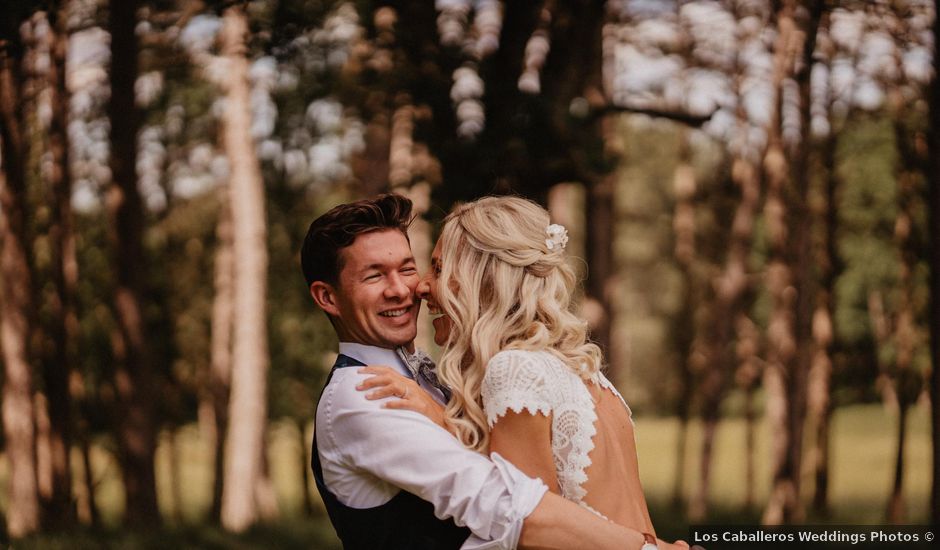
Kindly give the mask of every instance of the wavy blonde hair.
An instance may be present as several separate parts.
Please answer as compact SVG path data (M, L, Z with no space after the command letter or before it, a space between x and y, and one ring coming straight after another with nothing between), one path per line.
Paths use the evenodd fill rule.
M510 349L548 351L584 379L593 379L603 363L600 348L587 341L587 325L572 312L572 294L578 282L573 269L566 263L563 250L559 245L549 249L546 242L549 214L534 202L515 197L487 197L460 206L447 217L441 235L441 264L437 293L439 305L453 323L439 366L439 375L454 391L445 411L445 422L466 447L485 453L489 444L489 430L482 406L481 385L487 363L499 351Z

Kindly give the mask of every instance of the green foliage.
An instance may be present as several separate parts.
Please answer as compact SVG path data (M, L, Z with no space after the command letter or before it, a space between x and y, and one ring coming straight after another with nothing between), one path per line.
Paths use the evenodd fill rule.
M839 217L838 250L844 264L844 269L837 283L836 320L840 337L849 347L871 337L871 324L867 308L868 293L892 288L897 280L897 268L896 253L893 247L893 228L896 215L896 189L894 177L894 168L897 158L890 120L882 117L876 118L863 117L848 126L840 138L837 153L839 174L844 182L839 194Z
M879 368L892 370L895 360L894 340L877 345L869 303L871 299L881 300L890 331L900 305L901 293L899 276L901 265L899 245L894 234L899 206L898 180L900 172L912 168L901 166L893 120L885 112L854 117L839 138L837 152L837 168L842 184L837 197L839 208L838 250L843 269L836 283L836 304L835 319L840 343L837 365L837 381L855 387L855 394L873 391L871 384ZM926 252L923 247L926 223L923 202L923 192L914 188L912 209L914 214L912 237L917 258L911 280L913 287L912 307L917 321L914 365L914 371L925 372L929 363L923 332L926 323L927 279ZM916 122L908 131L915 132L922 122ZM919 176L914 183L922 188L923 180Z
M619 269L617 304L619 333L613 339L630 342L619 361L627 366L629 384L623 390L628 401L640 411L647 405L661 413L673 410L674 401L678 396L678 370L682 360L675 338L686 313L683 309L689 285L699 284L685 278L674 258L673 214L675 209L674 182L681 133L675 124L625 117L620 129L626 145L615 196L618 221L614 235L615 262ZM713 273L724 249L720 245L728 231L728 196L723 155L716 145L705 140L696 140L692 148L691 162L696 178L696 254L693 273ZM701 326L710 321L707 302L696 300L692 314L694 324Z

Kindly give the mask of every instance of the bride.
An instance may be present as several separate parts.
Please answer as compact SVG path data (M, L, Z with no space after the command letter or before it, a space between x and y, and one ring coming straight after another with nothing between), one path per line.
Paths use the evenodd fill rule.
M379 367L366 367L381 376L371 377L363 389L378 388L368 398L402 397L385 405L391 408L405 408L424 413L453 433L467 447L484 453L496 451L526 473L542 479L551 490L618 524L650 534L654 533L639 477L633 423L628 405L601 371L602 357L598 346L588 342L586 324L573 313L572 295L576 288L576 276L565 260L566 229L550 223L548 212L531 201L513 197L488 197L460 206L448 216L433 253L431 270L418 286L418 293L427 303L434 318L435 342L444 348L437 375L454 391L443 411L433 400L417 397L424 392L409 392L408 381Z

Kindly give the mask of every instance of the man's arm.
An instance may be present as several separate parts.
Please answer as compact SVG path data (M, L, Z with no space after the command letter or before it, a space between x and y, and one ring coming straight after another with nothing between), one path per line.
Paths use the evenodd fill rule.
M466 449L448 432L425 417L412 411L382 408L383 400L370 401L355 387L366 377L347 368L337 371L321 400L317 423L317 437L325 481L340 501L348 504L377 483L404 489L431 503L438 518L452 517L458 525L466 525L479 539L490 542L487 548L502 549L516 548L523 520L538 504L547 489L541 481L530 478L507 462L497 463L479 453Z

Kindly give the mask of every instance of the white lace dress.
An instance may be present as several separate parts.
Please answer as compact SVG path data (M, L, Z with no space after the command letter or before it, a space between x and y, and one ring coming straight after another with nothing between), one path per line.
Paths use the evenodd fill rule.
M586 470L591 463L589 456L594 447L593 438L596 432L595 423L597 419L594 402L585 382L560 360L549 352L539 351L507 350L498 353L489 361L481 387L483 406L490 429L509 410L519 413L525 410L532 414L550 415L552 420L551 443L554 463L562 496L602 516L585 502L586 491L583 486L587 480ZM617 395L632 418L632 413L620 394L605 376L598 372L593 382Z

